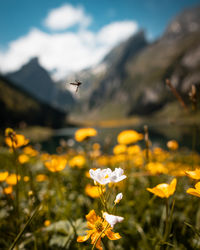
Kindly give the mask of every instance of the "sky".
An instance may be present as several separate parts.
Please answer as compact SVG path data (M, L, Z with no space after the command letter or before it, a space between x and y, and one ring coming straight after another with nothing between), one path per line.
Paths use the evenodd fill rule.
M54 78L61 79L71 72L78 71L91 66L98 64L109 51L115 46L141 29L145 29L148 40L155 40L163 33L166 27L172 19L185 8L194 6L200 4L200 0L97 0L72 0L68 1L60 0L0 0L0 72L5 73L17 70L32 58L37 56L41 65L53 74Z

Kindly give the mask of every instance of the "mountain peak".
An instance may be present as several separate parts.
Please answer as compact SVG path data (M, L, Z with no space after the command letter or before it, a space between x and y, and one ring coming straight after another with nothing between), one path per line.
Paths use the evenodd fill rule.
M17 85L21 87L29 93L40 100L53 106L65 111L70 109L74 102L74 100L71 94L67 90L61 89L61 87L52 80L48 72L41 66L37 57L34 57L26 64L20 69L18 71L8 74L7 77Z
M190 8L185 10L172 20L168 27L167 28L163 36L165 38L174 38L179 37L185 35L189 33L195 32L200 30L200 5L197 6L192 8Z

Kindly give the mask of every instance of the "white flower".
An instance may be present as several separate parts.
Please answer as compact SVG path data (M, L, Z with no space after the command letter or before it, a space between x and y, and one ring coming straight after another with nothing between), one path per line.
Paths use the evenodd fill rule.
M109 168L105 169L95 169L97 170L90 169L89 172L92 179L96 182L102 185L105 185L111 182L117 183L118 182L126 178L126 175L123 175L124 172L123 169L119 168L114 168L116 169L112 172L113 171Z
M110 177L110 181L113 182L115 182L116 183L121 181L127 177L128 176L124 175L124 173L123 169L119 168L115 168L115 169L112 173Z
M115 224L123 221L124 219L124 217L117 216L109 214L106 212L104 212L103 215L103 217L111 226L113 228Z
M96 182L102 185L106 185L106 184L110 183L110 177L112 173L112 170L109 168L105 169L95 169L97 170L90 169L89 172L92 179Z
M114 203L117 204L120 202L123 197L123 195L124 194L121 193L117 194L117 195L115 199Z

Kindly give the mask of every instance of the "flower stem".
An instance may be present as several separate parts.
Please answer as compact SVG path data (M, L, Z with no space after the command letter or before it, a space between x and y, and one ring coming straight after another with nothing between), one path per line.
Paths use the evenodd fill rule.
M164 238L164 242L166 242L169 234L169 225L170 227L169 222L169 201L167 197L166 199L166 216L165 229Z
M17 236L12 244L9 249L10 250L14 249L14 248L22 236L28 226L31 222L33 218L39 210L41 207L41 205L40 205L37 207L36 208L26 223L23 228Z

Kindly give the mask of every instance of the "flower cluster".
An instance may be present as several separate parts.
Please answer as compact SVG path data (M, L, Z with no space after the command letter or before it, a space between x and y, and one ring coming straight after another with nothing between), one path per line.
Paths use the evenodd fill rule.
M87 186L87 192L89 192L91 197L95 198L99 197L101 201L105 211L102 211L102 217L98 216L94 210L92 210L86 215L88 231L87 230L87 235L83 236L78 236L77 241L79 242L83 242L87 240L91 237L91 244L93 244L93 248L98 248L96 249L102 250L103 249L101 245L101 239L107 236L111 240L117 240L121 238L119 234L112 231L116 223L122 222L124 219L123 217L114 215L109 212L108 205L108 200L105 194L106 190L105 186L110 183L114 184L119 182L125 179L126 175L125 176L122 168L115 168L114 172L110 168L104 169L97 168L96 170L90 169L89 173L91 178L94 180L95 186L88 188ZM117 194L113 203L113 207L111 211L113 212L115 206L120 202L123 197L122 193Z

